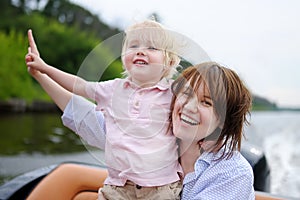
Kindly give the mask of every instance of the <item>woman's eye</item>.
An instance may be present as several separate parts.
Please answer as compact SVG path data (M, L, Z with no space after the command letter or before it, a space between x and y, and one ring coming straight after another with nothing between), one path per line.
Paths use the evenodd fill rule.
M183 95L190 96L190 92L186 91L182 92Z
M209 100L202 100L201 103L205 106L209 107L212 106L212 102Z
M193 93L192 92L191 89L187 88L183 90L182 93L183 94L189 96Z

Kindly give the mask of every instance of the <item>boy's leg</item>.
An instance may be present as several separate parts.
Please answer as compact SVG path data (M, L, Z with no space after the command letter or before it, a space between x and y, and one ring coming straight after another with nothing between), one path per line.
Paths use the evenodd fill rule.
M165 200L170 199L174 200L178 200L180 199L180 195L182 188L182 182L180 181L176 181L178 182L171 183L163 186L153 187L136 187L135 192L136 195L138 199L149 200L155 200L160 199Z
M124 186L119 186L105 185L101 190L102 193L105 199L112 200L110 199L117 200L126 200L136 199L143 200L158 200L156 199L167 200L171 199L174 200L179 200L180 198L180 193L182 189L182 183L183 182L179 181L173 183L162 186L152 187L143 187L136 184L128 180Z
M135 193L134 186L135 185L131 182L126 181L128 182L123 186L105 185L101 189L101 195L99 195L99 200L101 199L102 200L106 199L109 200L128 200L137 199Z
M79 193L83 191L93 191L97 192L99 188L103 186L104 181L107 176L107 170L87 166L72 164L63 164L60 166L43 179L34 189L29 195L28 200L41 199L47 199L51 200L56 199L56 200L65 199L71 199L75 197Z

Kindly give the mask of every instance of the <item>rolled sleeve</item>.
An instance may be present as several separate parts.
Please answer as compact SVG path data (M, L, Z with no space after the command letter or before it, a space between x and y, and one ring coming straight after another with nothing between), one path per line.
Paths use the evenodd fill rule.
M96 105L84 98L76 95L74 95L68 103L65 109L61 118L64 125L69 128L77 134L86 142L90 145L102 149L106 148L105 147L106 133L105 120L103 115L101 111L96 111Z

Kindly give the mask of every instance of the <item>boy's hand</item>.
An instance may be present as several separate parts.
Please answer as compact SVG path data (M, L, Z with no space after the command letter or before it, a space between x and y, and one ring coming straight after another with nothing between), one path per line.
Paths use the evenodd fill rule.
M33 76L35 76L39 74L40 72L28 66L28 63L33 61L33 57L31 57L31 47L28 47L28 54L26 54L25 58L25 62L27 66L28 72Z
M28 31L28 39L29 45L31 52L39 57L40 55L39 56L39 52L38 50L35 42L34 39L32 32L32 31L30 28Z
M46 66L46 64L40 57L39 52L38 50L32 34L32 32L29 28L28 33L28 40L29 44L28 51L27 55L25 57L25 61L28 68L29 73L33 76L35 76L42 72L44 67Z
M25 57L25 61L28 68L28 71L33 75L35 71L38 71L43 73L43 71L47 65L40 57L35 54L31 52L30 47L29 48L29 52Z

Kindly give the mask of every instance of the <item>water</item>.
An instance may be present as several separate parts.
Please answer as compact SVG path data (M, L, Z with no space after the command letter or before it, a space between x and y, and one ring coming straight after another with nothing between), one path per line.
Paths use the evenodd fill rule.
M26 114L0 115L0 125L1 129L0 140L0 183L5 181L15 176L33 169L47 165L65 161L81 161L85 162L103 164L103 152L86 147L76 135L69 130L63 127L60 118L60 113L50 113L46 114ZM251 142L261 147L265 153L271 169L271 193L291 197L300 198L300 149L298 146L300 143L300 112L253 112L251 119L251 126L245 129L247 139Z
M48 165L66 161L73 161L103 164L103 152L96 151L96 150L83 144L79 137L71 131L63 126L60 117L61 113L27 113L25 114L0 114L0 125L1 129L0 140L0 184L15 176L34 169Z
M249 141L261 146L265 153L271 169L271 193L298 198L300 198L300 149L298 145L300 145L300 112L253 112L251 119L251 126L246 129L246 134L249 139Z

